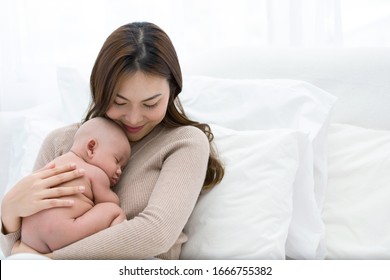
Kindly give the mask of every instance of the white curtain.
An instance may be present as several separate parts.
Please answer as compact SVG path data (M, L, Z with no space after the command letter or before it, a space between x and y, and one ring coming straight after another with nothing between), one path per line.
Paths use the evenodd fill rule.
M390 1L384 0L195 0L139 0L0 0L0 111L19 110L59 98L56 79L56 69L60 66L77 68L86 79L96 56L105 38L116 28L123 24L134 21L152 21L167 31L176 46L180 59L185 62L195 53L199 53L208 48L215 48L224 46L253 45L261 47L329 47L390 45L389 35Z
M342 39L341 35L342 31L341 25L340 4L340 0L317 1L309 0L280 0L274 1L267 1L268 22L269 26L268 31L269 44L283 47L288 46L300 47L327 46L325 47L341 45Z

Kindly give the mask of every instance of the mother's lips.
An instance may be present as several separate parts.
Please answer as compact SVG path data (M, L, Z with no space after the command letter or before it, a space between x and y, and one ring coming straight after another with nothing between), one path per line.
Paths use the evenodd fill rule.
M130 133L136 133L140 131L144 126L132 127L124 125L126 126L124 126L127 132L128 131Z

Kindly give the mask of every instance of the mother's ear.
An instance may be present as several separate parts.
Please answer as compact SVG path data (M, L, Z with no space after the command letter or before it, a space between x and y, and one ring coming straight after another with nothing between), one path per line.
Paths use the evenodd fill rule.
M87 153L88 157L92 158L94 155L96 151L96 149L98 145L96 140L94 139L90 139L87 143Z

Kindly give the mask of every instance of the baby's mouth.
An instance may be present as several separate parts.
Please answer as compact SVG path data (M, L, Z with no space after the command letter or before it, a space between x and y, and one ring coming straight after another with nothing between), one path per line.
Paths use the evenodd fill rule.
M112 186L116 185L119 180L119 178L111 178L111 184Z

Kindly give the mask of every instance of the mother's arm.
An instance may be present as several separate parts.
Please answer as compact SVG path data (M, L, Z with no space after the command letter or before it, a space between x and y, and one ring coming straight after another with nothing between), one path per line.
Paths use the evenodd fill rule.
M56 207L68 207L72 205L72 201L58 198L62 196L83 192L83 188L75 187L70 187L52 188L60 183L72 180L83 175L83 171L76 169L76 165L72 164L57 167L46 162L46 166L35 172L23 178L4 196L1 207L1 230L0 239L2 249L5 255L9 255L15 242L20 238L20 230L22 218L36 213L45 209ZM56 151L59 150L53 146L57 145L53 140L59 138L55 136L62 130L58 130L50 134L45 140L42 146L39 157L47 150ZM47 157L48 162L58 155L53 152L51 157ZM70 141L63 137L59 137L65 141ZM72 142L73 136L69 140ZM78 129L76 126L74 132Z

